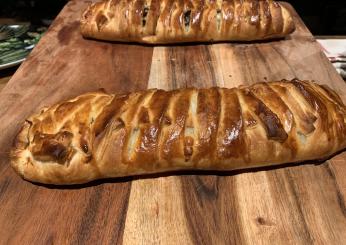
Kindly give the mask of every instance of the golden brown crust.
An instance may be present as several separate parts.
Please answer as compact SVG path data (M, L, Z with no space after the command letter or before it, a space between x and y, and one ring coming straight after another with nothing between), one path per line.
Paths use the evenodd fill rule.
M26 179L42 183L63 184L84 183L95 179L188 169L217 170L228 170L272 165L316 159L322 159L346 147L346 109L338 95L328 87L307 81L292 80L256 84L232 89L221 88L199 89L191 88L172 91L150 90L120 95L111 95L99 92L86 94L43 110L27 119L16 139L12 154L12 165L17 172Z
M259 40L284 37L294 31L295 27L292 17L287 9L278 3L270 0L187 0L180 1L173 0L110 0L91 4L83 13L81 19L81 32L83 36L98 39L116 41L150 43L154 44L163 43L196 42L229 41L239 40L244 41Z

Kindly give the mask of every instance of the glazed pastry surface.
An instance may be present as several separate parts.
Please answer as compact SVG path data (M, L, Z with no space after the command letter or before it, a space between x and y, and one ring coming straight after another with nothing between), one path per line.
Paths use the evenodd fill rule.
M205 170L229 170L265 166L325 158L345 148L346 139L345 106L337 94L326 86L307 81L292 80L253 84L236 88L215 88L201 89L193 88L168 91L154 89L125 94L109 94L101 92L88 93L41 110L26 120L15 141L11 156L12 165L17 172L26 179L36 182L59 184L71 184L88 182L95 179L192 169Z
M295 30L295 24L289 11L279 3L271 0L109 0L92 4L83 13L81 19L81 32L84 37L113 41L149 43L154 44L189 42L239 41L245 41L260 40L285 37Z

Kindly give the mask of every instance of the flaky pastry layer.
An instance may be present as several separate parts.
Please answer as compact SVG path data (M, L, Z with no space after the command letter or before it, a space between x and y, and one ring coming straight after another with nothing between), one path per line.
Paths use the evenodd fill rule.
M154 173L177 170L231 170L325 158L345 148L346 139L345 106L337 94L328 87L308 81L300 81L296 79L291 81L264 82L236 88L218 88L200 89L192 88L169 91L155 89L125 94L109 94L101 92L88 93L43 109L26 120L16 139L11 155L11 163L16 172L29 181L56 184L67 184L84 183L96 179Z
M292 17L289 11L279 3L271 0L184 0L180 1L176 0L110 0L91 4L83 13L81 19L81 32L84 37L114 41L148 43L155 44L192 42L245 41L260 40L284 37L294 31L295 25Z

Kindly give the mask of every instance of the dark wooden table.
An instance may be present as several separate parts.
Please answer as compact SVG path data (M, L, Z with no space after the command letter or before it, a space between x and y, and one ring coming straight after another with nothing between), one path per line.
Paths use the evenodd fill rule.
M169 89L191 86L203 87L218 86L232 87L238 85L287 78L313 79L333 87L346 102L346 85L320 49L315 40L291 7L297 26L297 31L285 40L242 44L238 43L229 44L165 46L157 47L131 45L85 40L80 36L78 18L88 2L82 1L71 1L66 6L25 62L20 67L0 94L0 244L117 244L237 244L343 244L346 240L346 154L341 153L321 164L309 163L257 170L238 171L225 176L184 174L164 175L154 178L124 179L95 183L83 186L55 188L33 184L22 180L10 168L8 155L12 141L24 119L39 108L76 95L102 87L110 92L131 91L153 87Z

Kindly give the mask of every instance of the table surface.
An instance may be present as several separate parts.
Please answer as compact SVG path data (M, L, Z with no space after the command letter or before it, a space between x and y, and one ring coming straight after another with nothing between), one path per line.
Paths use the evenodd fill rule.
M297 78L304 79L313 79L333 87L346 102L346 84L336 72L294 10L290 7L298 28L289 38L269 42L216 44L212 45L144 46L85 40L80 36L78 20L82 10L87 5L88 1L70 1L56 19L43 38L0 93L0 182L0 244L64 244L68 243L113 244L234 244L238 243L253 244L342 244L346 239L346 209L345 205L346 189L346 153L340 153L323 163L313 162L219 174L207 173L200 175L193 173L165 174L143 178L129 178L98 181L85 185L70 187L56 187L32 184L19 178L10 167L8 155L14 137L25 118L40 108L88 91L98 90L101 86L110 92L132 91L154 87L170 89L192 86L201 87L219 86L230 87L262 81Z

